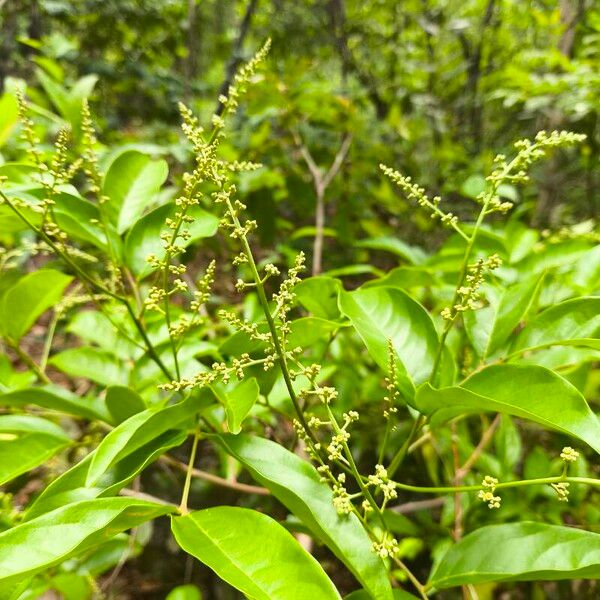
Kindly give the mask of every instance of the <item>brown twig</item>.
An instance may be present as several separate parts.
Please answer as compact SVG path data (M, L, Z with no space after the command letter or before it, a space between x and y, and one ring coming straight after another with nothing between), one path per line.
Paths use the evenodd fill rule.
M207 481L214 484L241 492L259 495L270 495L270 491L266 488L237 482L228 480L202 470L193 467L190 472L193 477ZM187 472L189 468L187 464L172 457L164 454L159 460L174 467L183 472Z
M294 141L310 172L312 178L316 196L315 231L315 235L313 249L313 259L312 276L318 275L322 269L322 263L323 245L325 221L325 193L328 187L339 171L348 153L352 140L352 135L348 133L344 135L339 149L329 169L324 173L314 160L310 152L297 133L293 132Z

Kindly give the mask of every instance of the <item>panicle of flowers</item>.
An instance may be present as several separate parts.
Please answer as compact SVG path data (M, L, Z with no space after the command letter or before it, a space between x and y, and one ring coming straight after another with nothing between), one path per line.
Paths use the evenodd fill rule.
M467 273L463 285L456 290L457 300L453 307L446 307L441 312L442 317L447 320L453 320L459 314L468 310L476 310L479 297L479 288L484 278L485 273L496 269L503 263L497 253L487 258L480 258L475 264L469 265Z
M255 74L258 67L264 60L268 53L271 45L271 41L269 38L260 50L256 53L254 57L240 68L234 77L233 81L228 89L227 96L223 95L219 97L219 101L222 107L222 117L215 115L213 118L213 124L219 124L219 120L236 112L240 95L245 93L248 84Z
M280 319L279 330L284 337L290 332L290 326L287 320L287 315L291 309L296 297L294 293L294 288L300 281L299 275L305 268L305 254L301 251L295 258L294 264L289 270L287 276L281 284L278 291L272 295L275 303L274 317ZM276 273L271 268L271 273ZM269 271L267 271L267 276L269 275Z
M20 245L10 249L0 246L0 272L19 267L23 259L39 255L46 256L52 252L49 246L44 242L33 242L25 239ZM0 185L4 179L0 176ZM0 206L2 203L2 199L0 199Z
M398 542L389 532L385 532L382 538L379 542L375 541L372 544L373 550L382 558L392 558L398 553L399 549Z
M403 175L399 172L381 163L380 168L384 174L394 182L406 195L409 200L414 200L421 206L429 210L433 219L439 218L442 224L452 228L459 233L465 240L467 237L460 227L458 217L451 212L446 213L439 208L441 199L438 195L430 199L423 188L417 184L412 182L412 178Z
M382 508L391 500L397 498L397 493L396 489L397 485L394 481L390 480L386 469L380 464L375 465L375 473L368 476L367 480L369 486L373 486L378 491L382 493L384 498Z
M556 244L568 240L578 239L588 241L596 244L600 244L600 231L597 227L595 222L590 220L567 227L562 227L556 231L546 229L541 232L542 239L551 244Z
M495 157L493 172L485 179L492 184L494 193L501 183L524 183L528 181L527 169L535 162L545 157L548 150L553 148L571 145L582 142L587 136L566 131L553 131L549 133L542 130L536 134L534 140L525 139L519 140L513 145L518 152L512 162L507 162L505 155L500 154Z
M227 164L227 168L232 172L248 172L257 170L263 167L262 163L258 163L250 161L239 161L235 160L237 161L232 161Z
M49 169L43 161L41 152L39 148L40 140L35 132L35 127L33 122L29 116L28 104L22 91L17 89L16 94L18 109L19 120L21 124L21 138L27 143L27 152L31 160L38 168L41 175Z
M488 504L488 508L493 509L500 508L501 498L500 496L495 496L494 493L499 481L495 478L490 476L485 476L481 484L483 489L478 492L478 498Z
M353 512L354 508L352 501L352 497L348 492L345 486L346 478L345 473L340 473L333 483L333 504L338 514L345 515Z
M81 113L81 120L82 142L83 149L82 156L82 169L88 180L91 192L98 200L99 204L104 204L109 200L106 196L102 194L102 183L103 175L99 168L97 155L95 149L98 141L89 106L87 99L83 99Z
M359 414L355 411L350 411L343 414L344 423L340 428L336 423L332 423L334 427L332 438L326 448L327 457L329 461L339 461L347 464L347 460L343 453L346 445L350 438L350 434L348 428L350 424L359 419Z
M259 325L256 323L252 323L241 319L235 314L227 310L223 309L218 312L218 317L230 325L236 330L246 333L251 339L263 342L270 342L271 338L270 334L259 331Z
M264 359L252 359L249 354L243 353L240 357L232 360L230 365L224 362L214 362L211 366L211 370L202 371L190 377L182 378L159 386L159 388L165 391L179 391L192 388L201 388L219 382L226 384L234 377L241 381L245 376L245 369L255 365L264 363Z
M394 348L392 340L388 338L388 374L385 378L386 394L384 401L385 406L384 411L384 418L389 421L392 415L397 413L398 409L396 405L399 403L400 395L397 385L397 371L396 352Z
M62 128L59 132L54 147L54 152L50 161L50 166L45 162L39 148L40 140L36 135L33 122L29 116L28 105L23 93L18 91L16 96L18 105L19 116L22 127L22 137L27 145L27 152L37 168L38 181L44 191L44 196L38 203L32 204L22 201L17 201L14 205L21 205L41 214L41 220L40 229L60 248L66 251L67 234L60 229L54 218L53 209L55 202L55 197L58 185L67 181L71 178L78 165L67 168L67 151L68 129Z

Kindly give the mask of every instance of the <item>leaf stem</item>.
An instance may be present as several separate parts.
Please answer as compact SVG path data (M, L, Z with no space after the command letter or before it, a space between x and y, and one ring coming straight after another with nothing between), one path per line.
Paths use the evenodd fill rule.
M48 384L52 383L48 377L38 364L34 361L32 357L20 347L18 343L11 339L7 338L7 343L15 352L22 361L34 371L36 375L43 383Z
M190 490L192 477L192 473L196 457L198 443L200 438L200 432L199 425L197 425L194 434L189 462L187 466L186 478L185 481L179 508L179 512L184 515L188 513L188 501Z

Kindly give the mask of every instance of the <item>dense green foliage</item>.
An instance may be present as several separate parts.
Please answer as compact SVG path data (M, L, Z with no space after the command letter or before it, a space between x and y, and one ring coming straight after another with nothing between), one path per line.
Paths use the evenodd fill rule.
M387 599L596 598L600 574L600 419L600 238L595 219L598 206L600 12L593 2L460 1L310 0L305 2L28 0L3 6L0 79L0 599L33 600L52 590L67 600L106 598Z

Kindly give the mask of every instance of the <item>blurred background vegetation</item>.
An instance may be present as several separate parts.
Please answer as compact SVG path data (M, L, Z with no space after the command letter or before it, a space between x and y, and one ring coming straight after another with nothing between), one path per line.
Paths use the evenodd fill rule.
M39 133L47 148L65 122L72 126L76 155L83 98L89 97L99 131L101 166L105 168L124 149L135 149L169 161L169 180L156 201L162 204L174 195L191 154L179 128L178 100L184 101L208 124L239 63L251 57L268 37L274 42L269 58L238 110L236 129L222 145L227 158L262 162L263 168L240 176L239 191L258 224L259 258L267 260L273 251L290 260L300 250L306 250L311 267L318 199L322 201L323 272L348 277L346 288L403 263L418 264L426 251L437 250L449 235L405 198L379 173L379 162L393 166L444 199L446 210L468 217L496 153L512 154L512 142L543 129L568 129L588 136L579 148L560 151L534 169L531 184L519 189L504 185L502 195L516 204L511 223L499 237L492 226L481 239L494 251L502 245L521 260L538 241L538 235L517 222L540 230L550 241L585 235L597 241L595 220L599 210L600 4L593 0L72 0L0 0L0 173L11 175L10 165L24 158L26 143L20 138L15 90L25 88ZM169 538L166 528L144 552L144 564L124 572L130 597L164 597L164 589L190 577L193 561L165 559L164 546ZM344 370L336 383L352 406L363 397L382 395L380 374L361 364L361 351L348 344L338 351L340 364L360 367ZM584 248L555 245L554 253L580 270L589 267L589 290L597 286L598 260L592 261L588 241L574 240ZM185 257L205 266L208 258L229 256L227 239L207 239L198 254ZM541 509L558 521L560 512L531 495L513 509L515 518ZM203 505L234 503L236 493L208 486L198 490ZM455 254L451 242L434 267L445 272L453 291ZM238 302L231 277L221 277L215 285L219 303ZM220 599L234 598L233 593L202 570L203 583ZM525 468L531 473L546 472L548 459L537 446ZM520 274L538 273L554 260L543 257L521 263ZM15 244L4 214L0 212L0 244ZM363 448L375 448L376 428L365 427L360 437ZM509 597L534 598L534 588L526 585ZM251 294L242 310L250 319L256 312ZM162 493L177 486L163 473ZM588 507L593 514L580 519L598 523L597 508ZM332 166L334 176L324 189L323 178ZM560 586L552 598L572 597ZM557 298L548 293L541 305L553 305ZM557 286L560 300L572 296ZM526 442L532 445L538 440L527 431ZM572 376L588 373L588 362ZM428 296L429 280L418 282ZM431 536L441 535L433 523ZM230 267L221 259L221 273Z
M315 186L305 159L308 153L324 171L332 164L346 137L352 137L347 160L325 193L326 267L333 268L362 261L355 241L394 234L408 241L437 245L435 226L399 196L378 174L377 163L391 164L447 200L458 215L468 207L467 198L478 193L495 152L510 152L510 143L542 129L567 129L587 134L587 144L568 160L560 153L535 172L535 184L520 198L514 189L504 190L531 225L551 229L586 221L597 215L600 180L598 169L600 74L600 7L592 0L406 0L305 0L297 3L280 0L9 0L1 3L0 84L7 92L27 82L29 95L52 126L53 113L73 122L82 96L90 95L104 144L147 143L146 151L179 159L185 155L178 130L177 100L185 100L208 121L239 62L249 57L268 36L274 41L266 72L239 114L239 127L230 152L266 165L241 181L241 193L250 199L265 245L292 237L307 244L314 234ZM0 126L1 159L7 162L20 154L18 137L6 138L17 117L5 97Z

